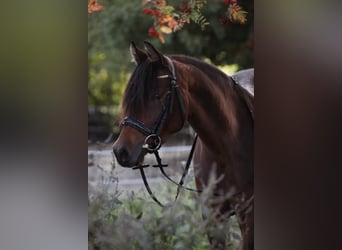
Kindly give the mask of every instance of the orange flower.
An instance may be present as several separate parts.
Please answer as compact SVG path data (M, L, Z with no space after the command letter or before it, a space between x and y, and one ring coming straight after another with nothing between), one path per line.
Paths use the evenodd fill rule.
M104 9L104 7L103 6L98 4L97 0L88 0L88 15L95 11L100 11Z
M155 0L154 3L155 6L159 8L162 8L166 6L166 0Z
M168 26L173 29L179 25L178 21L173 18L170 18L168 21Z
M173 18L174 17L168 16L160 16L162 17L158 18L158 24L161 26L165 24L167 24L168 27L173 29L175 27L178 25L178 21Z

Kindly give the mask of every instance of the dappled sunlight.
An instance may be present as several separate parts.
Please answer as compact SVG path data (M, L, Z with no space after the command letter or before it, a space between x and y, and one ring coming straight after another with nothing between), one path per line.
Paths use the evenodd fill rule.
M238 66L237 64L233 64L231 65L221 65L217 66L219 69L228 75L232 75L238 71Z

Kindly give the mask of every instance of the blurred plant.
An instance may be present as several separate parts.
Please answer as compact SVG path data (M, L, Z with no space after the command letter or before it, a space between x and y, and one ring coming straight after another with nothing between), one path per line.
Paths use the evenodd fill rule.
M93 12L103 10L104 7L102 5L98 4L98 1L96 0L88 0L88 15L92 13Z
M141 0L144 7L143 12L147 15L151 15L154 19L154 25L149 30L149 36L155 38L159 38L162 43L165 43L165 38L164 34L169 34L181 30L184 26L192 21L200 26L202 30L209 24L206 18L202 13L203 7L207 4L207 0L189 0L180 3L177 8L167 4L166 0ZM227 24L233 22L244 24L247 22L247 12L245 11L238 5L237 0L221 0L224 4L228 5L226 12L225 17L221 18L221 24Z
M202 9L206 2L205 0L189 1L187 3L183 2L179 4L178 9L172 6L167 4L166 0L141 0L144 7L143 13L147 15L151 15L154 19L154 25L149 29L153 29L153 34L148 33L150 37L159 38L162 43L165 43L165 39L164 34L170 34L177 31L181 30L184 26L192 21L200 26L203 30L209 23L203 15L202 13Z
M209 23L206 17L202 13L203 7L207 4L207 0L193 0L183 1L176 7L168 4L166 0L142 0L143 10L143 14L152 16L154 20L153 27L148 28L148 35L152 38L158 38L163 43L165 43L165 35L181 30L184 26L193 22L199 25L203 31ZM247 22L247 14L237 2L237 0L221 0L223 4L228 5L225 14L225 16L220 18L220 22L223 26L234 22L244 24ZM88 12L89 14L95 11L103 10L103 6L99 5L96 0L88 0Z
M232 22L237 22L241 24L245 24L247 21L247 15L248 13L242 9L242 8L237 2L237 0L222 0L222 2L228 6L224 17L220 18L220 23L223 25L229 24Z
M238 249L241 238L240 231L235 217L224 223L216 219L214 210L207 207L209 197L207 192L199 196L197 194L189 192L182 192L180 199L176 202L167 203L165 207L161 208L148 197L141 193L128 192L125 194L115 190L110 194L101 188L97 191L91 190L88 195L89 196L88 211L88 241L89 249L154 249L158 250L189 249L209 249L209 242L206 234L208 230L213 234L223 232L227 232L226 236L229 243L228 249ZM158 190L158 194L166 200L171 200L175 190L167 189L162 184ZM202 213L206 215L206 219L202 219Z

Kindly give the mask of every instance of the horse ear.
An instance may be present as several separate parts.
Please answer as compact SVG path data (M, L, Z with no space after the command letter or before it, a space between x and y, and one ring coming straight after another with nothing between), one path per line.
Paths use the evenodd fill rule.
M167 61L163 54L159 51L150 43L146 41L144 41L145 48L149 57L153 61L157 61L161 60L162 63L167 66Z
M133 42L131 42L130 47L130 51L132 59L132 63L133 62L137 65L138 65L147 59L147 54L142 50L136 47L135 43Z

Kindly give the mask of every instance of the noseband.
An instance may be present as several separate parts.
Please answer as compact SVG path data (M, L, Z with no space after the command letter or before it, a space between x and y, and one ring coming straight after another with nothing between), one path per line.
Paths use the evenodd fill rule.
M185 121L185 112L184 103L182 98L179 92L178 86L176 82L176 77L174 64L170 58L166 57L168 61L170 68L171 75L166 75L158 76L159 79L165 78L169 78L170 80L169 90L167 95L166 100L158 120L155 124L157 124L154 129L149 128L146 124L134 118L126 116L121 124L121 127L129 126L137 130L146 136L142 148L149 153L153 153L159 150L161 146L161 141L160 134L164 127L167 119L172 112L175 98L178 102L180 108L182 121L182 128Z

